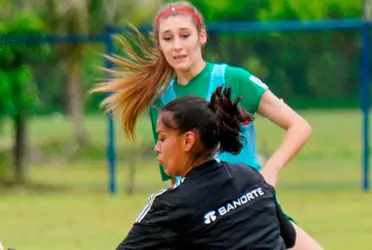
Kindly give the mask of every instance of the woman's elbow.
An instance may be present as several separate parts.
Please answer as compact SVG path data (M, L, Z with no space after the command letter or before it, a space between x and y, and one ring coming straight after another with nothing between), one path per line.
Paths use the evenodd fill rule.
M312 128L310 124L304 119L300 119L302 120L298 123L299 130L301 131L301 135L307 140L311 137L312 133Z

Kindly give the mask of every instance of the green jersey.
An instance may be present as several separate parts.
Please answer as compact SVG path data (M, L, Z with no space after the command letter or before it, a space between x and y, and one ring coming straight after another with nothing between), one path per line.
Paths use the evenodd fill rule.
M262 95L268 87L256 77L248 71L244 69L227 65L225 71L224 76L225 80L224 85L229 87L233 90L232 93L234 97L238 96L242 96L241 106L247 111L253 115L256 114L260 101ZM209 89L212 72L215 65L214 63L207 62L206 67L186 85L177 84L177 79L175 79L173 87L176 98L191 94L206 98ZM158 116L158 111L156 107L162 107L162 101L158 100L151 106L149 111L155 143L157 142L156 127ZM171 178L164 173L163 167L160 166L160 171L163 182Z

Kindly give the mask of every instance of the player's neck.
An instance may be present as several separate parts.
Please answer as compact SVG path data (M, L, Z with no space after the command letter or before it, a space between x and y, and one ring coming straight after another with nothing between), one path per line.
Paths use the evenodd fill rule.
M201 72L202 72L206 65L206 63L204 60L200 60L199 62L192 66L190 70L184 71L176 71L177 77L177 83L181 85L186 85L197 75Z
M207 156L203 156L193 161L190 165L186 170L184 175L182 176L186 176L192 169L196 168L213 159L213 157L209 155L205 155Z

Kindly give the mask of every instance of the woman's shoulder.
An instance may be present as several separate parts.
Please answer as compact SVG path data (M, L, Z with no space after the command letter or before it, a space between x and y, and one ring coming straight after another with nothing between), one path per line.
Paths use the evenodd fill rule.
M228 63L222 62L214 62L206 61L207 65L209 65L211 69L215 68L217 66L223 67L225 71L225 73L233 74L237 74L239 75L243 74L248 75L252 75L252 73L248 70L240 66L234 65Z
M249 180L249 182L254 183L260 183L264 180L262 176L258 170L248 165L244 164L233 164L224 162L225 167L229 169L230 173L234 176L239 179L241 179L244 181Z
M249 70L240 66L230 65L226 64L226 77L227 79L231 79L247 81L252 81L257 83L258 82L262 83L262 81L257 77Z
M238 66L227 65L226 68L225 76L225 80L227 84L233 87L237 85L240 87L247 88L251 89L253 86L253 88L258 90L259 91L264 91L268 89L268 87L260 78L255 75L250 71L249 70L242 67Z
M208 63L213 66L210 68L221 67L224 71L225 79L227 83L236 82L247 82L254 83L260 85L265 88L267 88L267 86L257 77L248 69L245 68L241 66L228 64L229 63L217 62L208 62Z

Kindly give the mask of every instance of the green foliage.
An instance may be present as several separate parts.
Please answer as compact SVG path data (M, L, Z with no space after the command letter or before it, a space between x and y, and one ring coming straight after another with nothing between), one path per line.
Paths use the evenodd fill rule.
M244 67L265 81L274 92L295 108L353 108L359 105L359 88L361 77L360 53L361 49L359 30L334 30L330 31L260 32L249 33L245 32L209 32L208 43L205 50L205 58L212 61L220 61ZM40 93L40 100L42 104L38 109L38 113L64 112L64 88L67 77L65 73L66 59L75 59L82 56L82 60L67 64L77 66L82 70L81 81L84 91L85 111L96 112L100 97L86 95L87 91L96 81L106 77L97 67L105 66L100 54L105 52L104 44L86 43L82 51L82 44L51 44L55 50L51 57L49 52L40 52L41 45L34 47L29 44L14 44L10 47L19 46L20 52L12 58L21 58L26 61L32 61L32 73L27 63L28 73L34 78ZM213 22L298 20L317 20L347 18L359 18L361 14L361 2L350 0L300 1L296 0L237 0L233 2L222 0L211 1L203 0L190 0L203 14L207 24ZM34 10L48 25L48 32L63 34L72 33L85 34L87 27L90 33L99 33L103 31L106 14L115 11L113 21L117 25L126 25L125 19L137 24L145 22L150 25L154 17L159 0L155 1L105 1L91 0L86 2L88 9L88 27L83 22L86 13L73 12L69 14L71 18L68 22L61 21L67 8L66 4L50 0L39 0L32 4L40 4L38 11ZM0 98L0 110L9 109L12 105L7 94L4 82L0 82ZM5 55L6 50L0 50L1 58L11 58L13 54ZM122 54L122 46L115 44L117 54ZM37 18L32 21L27 21L24 25L32 26ZM9 78L0 73L0 78ZM129 34L120 34L127 38ZM142 6L149 6L145 11ZM78 21L71 21L74 17Z
M236 0L232 5L232 2L223 0L210 1L206 0L191 0L190 2L194 4L200 11L204 16L206 22L216 22L239 21L254 21L258 20L258 15L260 11L267 8L270 0L249 0L251 1L243 0Z
M358 30L349 30L335 31L260 32L250 33L243 32L225 33L209 32L209 37L205 55L208 60L221 61L244 67L268 83L271 88L276 93L296 108L312 108L316 106L327 107L354 107L358 105L358 99L361 67L359 61L360 46ZM362 12L361 2L357 2L350 0L328 0L320 2L316 1L310 2L294 0L238 0L231 4L226 1L220 0L212 2L205 0L190 0L204 15L207 23L214 22L262 21L311 20L321 20L351 18L359 18Z
M30 64L34 58L43 58L48 52L48 46L37 44L28 45L20 43L4 43L0 51L0 118L6 116L13 116L22 112L22 114L31 114L34 110L37 100L36 86L33 80L33 75L30 66ZM4 20L0 22L0 33L9 36L30 36L43 34L45 26L36 16L25 12L15 16L12 20Z
M361 14L361 7L362 1L357 2L352 0L328 0L320 2L318 1L309 1L287 0L270 0L268 9L260 10L259 19L263 21L272 20L309 20L330 19L353 18L359 18Z
M6 70L6 74L3 70L0 74L0 79L4 81L3 84L7 92L8 98L5 98L6 104L6 111L7 115L14 116L20 113L21 111L24 115L26 111L29 115L34 110L37 98L37 94L36 90L35 85L32 79L32 74L28 66L23 66L15 68Z
M311 1L285 0L236 0L232 5L230 1L220 0L212 1L206 0L190 0L203 14L207 22L245 21L267 21L290 20L310 20L329 19L352 18L359 18L362 10L362 1L357 2L352 0L339 0ZM170 0L164 2L175 2Z
M40 57L44 53L48 52L48 46L34 43L35 44L16 43L2 42L2 48L0 51L0 59L1 57L0 65L2 69L7 68L11 68L16 67L32 60L35 56ZM22 37L43 35L46 30L46 27L42 21L36 16L27 12L23 12L11 19L3 20L0 21L0 34L7 36L22 36ZM29 40L27 37L25 40Z

